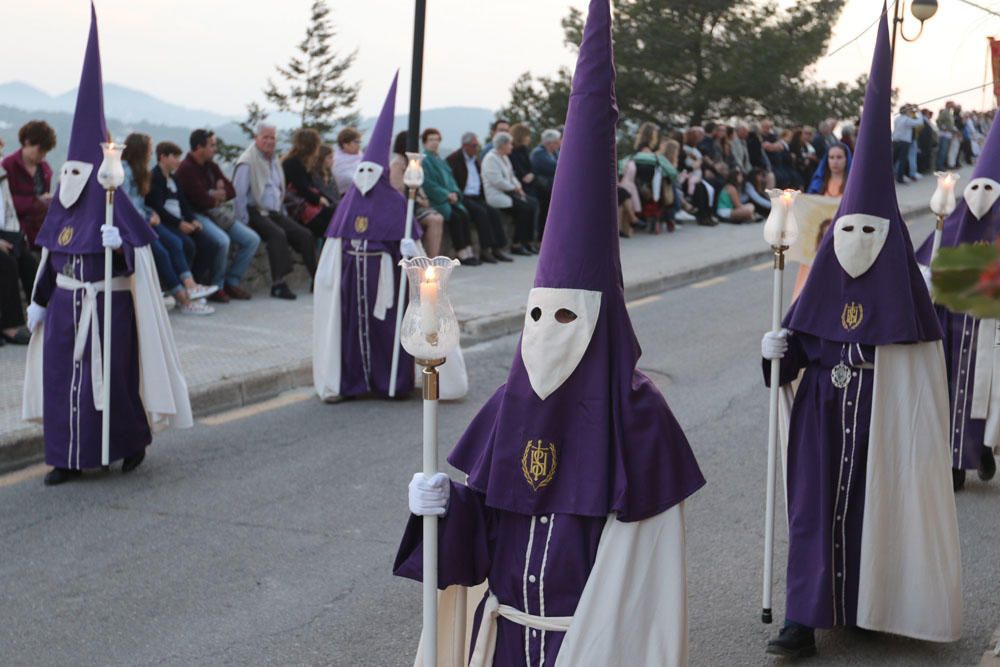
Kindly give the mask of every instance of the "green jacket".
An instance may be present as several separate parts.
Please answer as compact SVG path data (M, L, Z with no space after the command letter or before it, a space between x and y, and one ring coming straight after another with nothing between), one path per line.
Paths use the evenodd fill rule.
M678 172L675 166L667 160L665 156L657 153L640 152L635 154L627 156L619 161L619 175L624 174L624 169L629 160L635 161L637 165L642 164L654 165L659 166L665 177L672 183L677 183Z
M448 194L454 192L461 198L462 194L455 180L451 169L445 160L435 154L424 151L422 164L424 172L424 178L423 189L428 198L431 207L438 211L447 221L451 219L453 205L448 200ZM454 205L464 210L463 204L459 203Z

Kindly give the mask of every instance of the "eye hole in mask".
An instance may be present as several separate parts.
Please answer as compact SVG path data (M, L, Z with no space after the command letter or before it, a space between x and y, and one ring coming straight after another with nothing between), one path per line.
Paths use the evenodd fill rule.
M852 225L842 227L843 231L850 232L854 231L854 226Z
M564 324L572 322L577 319L577 315L570 310L565 308L562 308L557 311L555 315L555 319L559 322Z
M535 307L530 314L532 319L537 322L541 318L542 312L539 307Z
M861 229L867 234L870 234L874 232L875 228L871 226L865 226Z
M992 191L992 186L988 184L987 184L985 185L984 186L984 190L988 191Z
M979 186L980 185L972 185L970 189L974 191L977 190L978 190Z

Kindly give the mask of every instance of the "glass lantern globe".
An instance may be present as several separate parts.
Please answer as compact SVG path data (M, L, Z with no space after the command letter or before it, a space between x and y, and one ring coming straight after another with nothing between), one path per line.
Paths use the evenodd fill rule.
M798 191L788 189L784 190L772 189L766 191L771 201L771 211L763 229L764 240L770 245L776 248L783 247L787 248L792 246L798 238L798 228L794 217L790 212Z
M424 179L424 174L422 166L422 159L423 157L421 153L414 153L406 152L407 165L403 177L403 181L405 186L412 189L416 189L422 186Z
M417 360L442 360L458 345L460 336L459 325L448 296L448 284L452 270L459 264L458 260L440 256L432 259L426 257L404 258L399 264L406 272L409 288L409 300L403 318L400 337L403 348Z
M122 157L123 146L112 141L100 144L104 155L103 160L98 170L97 179L103 188L108 189L115 189L119 187L123 184L125 175L122 163Z
M937 188L932 196L930 203L930 207L932 212L939 216L946 217L953 213L957 205L955 191L955 186L961 175L953 172L935 172L937 179Z

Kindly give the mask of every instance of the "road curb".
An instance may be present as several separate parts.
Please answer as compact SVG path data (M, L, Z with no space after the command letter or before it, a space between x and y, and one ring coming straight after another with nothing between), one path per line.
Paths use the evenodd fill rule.
M312 382L311 358L306 358L295 364L280 366L222 379L197 387L191 391L191 403L196 418L266 400L289 390L308 385ZM703 280L739 270L770 259L771 250L760 250L740 255L694 269L644 280L625 286L626 300L633 300L675 289ZM43 440L40 426L29 426L0 436L0 474L42 461L43 456ZM518 332L522 326L524 314L523 308L461 322L462 345L469 346ZM930 212L928 206L920 206L901 212L904 217L918 217Z

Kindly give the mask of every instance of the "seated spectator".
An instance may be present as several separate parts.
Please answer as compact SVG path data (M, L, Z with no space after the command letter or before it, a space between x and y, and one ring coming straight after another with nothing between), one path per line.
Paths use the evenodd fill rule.
M533 170L530 153L530 148L532 137L531 129L525 124L519 123L512 126L510 134L513 138L514 147L509 157L516 176L528 197L534 199L537 207L537 212L533 227L533 238L540 239L545 218L548 212L549 196L549 190L540 186L540 180ZM530 252L537 253L538 249L536 244L530 242L526 247Z
M661 197L664 205L661 214L661 221L665 222L670 232L674 231L678 222L677 217L681 210L681 193L678 186L679 174L678 168L680 157L680 143L673 139L661 139L660 146L657 150L657 154L660 158L659 164L664 173L664 182Z
M13 256L13 244L0 238L0 345L9 343L17 345L27 345L30 340L30 333L25 325L24 310L20 296L17 260Z
M478 266L482 263L474 254L471 242L471 219L469 213L461 201L461 191L447 162L438 155L441 138L440 132L433 128L427 128L422 132L424 182L423 188L428 197L429 205L444 217L457 257L463 265Z
M346 192L353 182L357 166L362 161L361 144L362 135L356 128L348 127L339 132L336 140L337 146L334 153L333 172L335 183L338 191L342 194Z
M7 174L9 187L19 220L20 227L27 240L29 248L33 251L38 251L35 240L47 213L52 197L51 190L52 169L45 160L46 154L56 146L56 136L54 130L45 121L30 121L19 129L18 136L21 148L3 160L0 164Z
M155 149L157 164L152 170L150 178L149 189L145 199L146 206L157 214L161 226L174 233L186 237L190 240L188 247L193 243L194 249L193 275L198 277L211 276L209 284L216 285L220 276L224 274L226 258L222 253L223 247L214 236L204 233L202 223L197 220L184 195L178 187L173 177L180 163L182 152L181 148L171 142L160 142ZM215 297L216 291L209 298Z
M714 164L723 160L723 155L722 148L720 144L720 133L723 137L725 133L725 127L715 122L710 121L704 124L703 132L697 144L698 149L704 158Z
M291 148L281 161L286 183L286 188L284 204L289 216L307 227L316 239L323 240L335 210L335 203L324 196L314 187L311 173L318 161L322 139L316 130L304 128L298 130L293 134Z
M542 132L540 144L533 149L530 155L532 171L535 175L537 189L542 193L539 199L540 204L538 237L540 242L543 238L557 162L561 136L560 131L553 129L547 129Z
M684 133L684 144L682 148L684 156L683 164L678 180L682 194L682 208L688 215L693 215L699 225L704 226L714 226L718 224L713 218L713 205L715 197L715 189L704 177L702 169L704 158L696 146L704 134L700 127L691 127Z
M766 217L770 214L771 208L770 200L767 194L767 182L768 174L762 169L754 168L748 175L745 180L744 191L747 201L753 204L757 214Z
M851 163L851 151L846 145L839 143L828 148L825 156L817 169L807 190L808 193L826 196L839 197L843 195Z
M763 121L761 125L754 123L749 124L746 140L749 160L752 168L762 170L765 175L768 189L775 187L774 175L771 166L767 153L763 147L763 143L761 126L766 122L769 126L770 121Z
M659 145L659 136L658 129L653 123L645 122L639 127L635 141L635 153L625 159L620 186L629 192L637 222L641 222L641 226L647 226L655 233L659 233L661 220L666 217L668 224L668 231L675 231L673 216L664 216L665 207L674 203L673 186L678 176L676 168L665 156L655 152ZM626 236L631 236L630 230L625 230Z
M843 124L841 127L841 141L849 150L852 154L854 152L855 138L855 126L852 124Z
M792 165L796 173L796 180L800 185L810 182L818 164L815 148L813 147L805 129L797 129L792 131L789 143L789 153L791 157Z
M740 121L735 124L733 135L730 142L732 159L731 166L740 168L744 173L748 173L754 168L751 163L748 144L747 141L750 134L748 125L744 122Z
M317 260L315 239L309 230L287 216L284 209L285 178L276 155L276 127L262 123L257 129L254 141L237 160L233 181L236 197L236 219L249 225L267 245L272 280L271 297L292 300L297 298L285 281L293 269L290 245L299 252L311 277L315 275Z
M487 204L492 208L509 213L514 219L515 232L511 250L512 254L526 256L534 253L534 225L538 207L537 200L527 195L515 173L510 157L514 147L512 135L506 132L497 132L493 139L493 149L484 157L482 167L482 184Z
M486 144L482 151L482 153L479 157L481 159L493 149L493 137L499 132L509 132L512 124L506 119L501 118L494 121L491 126L491 132L490 139Z
M774 175L776 187L783 189L797 189L801 187L801 179L795 167L789 145L792 134L790 130L783 130L780 135L771 132L764 136L762 145L767 154Z
M30 302L36 272L38 263L34 255L30 250L27 240L21 229L13 198L10 191L8 177L4 169L0 166L0 239L9 247L7 252L16 262L19 279L26 303ZM4 143L0 138L0 159L3 155Z
M338 189L333 174L333 169L334 159L333 148L327 144L321 144L319 151L319 156L313 169L310 174L312 179L312 183L322 196L335 205L340 200L342 195Z
M182 238L162 225L158 214L145 204L145 198L149 191L151 178L149 164L152 158L152 143L148 135L133 132L125 139L122 159L125 176L122 188L134 206L146 219L157 234L157 238L150 244L161 286L179 303L181 313L193 315L207 315L213 313L214 309L199 301L216 291L216 287L205 287L196 283L189 267Z
M721 189L717 201L716 215L722 222L737 223L750 222L755 219L755 211L753 203L742 203L745 197L743 172L738 168L733 168L728 174L725 184Z
M202 224L203 232L211 236L223 249L223 255L228 263L230 246L235 248L232 261L226 272L213 276L221 282L214 283L218 289L212 299L224 303L230 299L247 300L253 295L239 286L260 244L260 236L244 223L236 220L234 200L235 192L233 185L222 173L221 168L213 161L217 148L217 141L213 131L198 129L192 132L189 139L190 151L178 168L175 179L194 212L196 219Z
M479 239L481 261L487 263L508 262L513 260L501 250L507 243L499 212L488 204L483 191L481 173L482 169L479 156L479 143L475 134L467 131L462 138L462 147L448 156L446 161L461 192L461 202L468 211L476 227Z
M414 211L414 221L422 226L423 231L421 242L428 257L432 258L440 255L443 235L444 217L437 211L429 205L429 201L422 187L416 192ZM404 181L404 174L408 164L408 160L406 155L407 135L405 130L396 135L393 145L393 154L390 164L390 181L393 187L409 198L409 193Z

